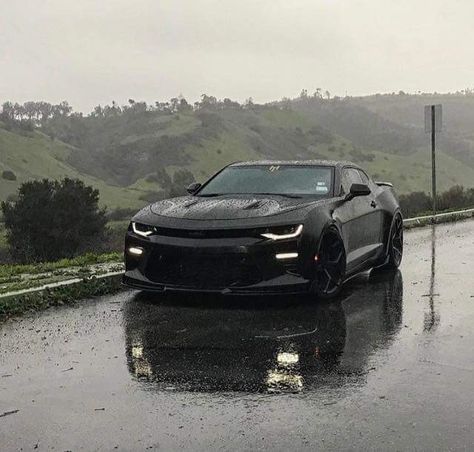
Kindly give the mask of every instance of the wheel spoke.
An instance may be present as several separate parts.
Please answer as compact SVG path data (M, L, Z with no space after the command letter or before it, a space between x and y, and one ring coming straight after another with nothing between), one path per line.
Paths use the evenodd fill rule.
M324 270L325 273L331 281L336 282L338 279L335 275L330 272L326 267Z
M328 276L328 280L325 288L324 291L325 292L327 293L328 291L331 280L330 276L329 278Z
M336 292L342 283L345 266L345 255L344 246L339 236L332 232L325 236L318 253L319 258L316 264L316 283L319 293L329 296Z
M394 248L395 253L397 253L398 257L401 257L402 256L402 252L398 249L394 247L393 250Z
M335 259L330 259L326 262L329 264L338 264L340 261L343 255L342 249Z

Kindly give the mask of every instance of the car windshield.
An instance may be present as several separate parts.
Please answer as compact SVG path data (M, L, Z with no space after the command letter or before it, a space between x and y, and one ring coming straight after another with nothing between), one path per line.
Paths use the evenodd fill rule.
M267 194L289 196L329 196L332 191L333 168L323 166L289 165L256 165L254 166L232 166L224 169L211 180L198 192L198 196L215 196L229 194Z

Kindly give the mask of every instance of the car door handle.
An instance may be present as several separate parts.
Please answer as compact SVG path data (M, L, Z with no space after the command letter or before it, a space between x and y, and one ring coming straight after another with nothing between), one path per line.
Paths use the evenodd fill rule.
M377 205L375 201L372 200L370 204L372 206L370 207L376 208Z

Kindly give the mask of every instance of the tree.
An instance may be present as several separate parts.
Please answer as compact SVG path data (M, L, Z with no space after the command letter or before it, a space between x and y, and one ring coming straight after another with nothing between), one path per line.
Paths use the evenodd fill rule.
M431 209L432 203L432 198L424 192L413 192L405 195L402 195L399 197L401 209L404 216L408 218L416 215L420 213L427 213Z
M186 189L188 185L195 181L193 174L189 171L185 169L178 169L174 174L172 183L169 189L169 196L172 197L184 195L186 194Z
M302 89L301 93L300 94L300 98L302 99L306 99L308 98L308 94L307 89Z
M455 185L448 190L440 194L437 198L437 202L439 210L454 209L458 209L466 207L470 207L470 201L468 193L463 186Z
M50 261L65 257L70 257L89 250L94 250L104 242L106 219L104 210L98 208L99 191L86 185L81 181L66 178L60 181L43 180L26 182L20 186L16 203L2 202L1 207L7 232L7 239L11 256L20 262L41 261Z

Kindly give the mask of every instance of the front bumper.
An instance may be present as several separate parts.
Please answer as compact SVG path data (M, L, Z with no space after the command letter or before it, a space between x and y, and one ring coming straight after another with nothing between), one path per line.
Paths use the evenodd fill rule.
M252 237L244 237L200 239L164 236L151 236L144 239L130 231L126 235L125 250L126 271L122 281L127 286L142 290L162 292L167 291L207 292L227 294L265 294L298 293L309 292L310 280L304 277L304 257L299 252L297 258L278 260L275 255L279 253L297 252L301 245L299 239L277 241ZM129 247L136 247L143 250L141 256L133 255L128 252Z

